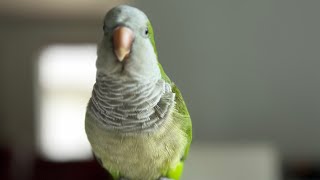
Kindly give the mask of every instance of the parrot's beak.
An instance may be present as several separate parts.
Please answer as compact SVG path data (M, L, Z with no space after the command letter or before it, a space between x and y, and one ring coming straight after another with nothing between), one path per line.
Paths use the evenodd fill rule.
M113 49L116 56L119 61L121 62L129 56L131 49L132 43L134 38L134 34L133 32L130 28L123 26L119 26L115 28L113 32Z

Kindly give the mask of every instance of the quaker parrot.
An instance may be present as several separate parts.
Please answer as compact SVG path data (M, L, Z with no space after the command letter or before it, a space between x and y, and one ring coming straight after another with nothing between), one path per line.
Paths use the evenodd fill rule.
M181 178L184 162L188 153L192 138L192 128L191 119L182 96L178 88L167 76L159 62L154 39L154 32L150 22L146 15L138 9L127 5L123 5L112 8L106 15L103 24L103 30L104 34L101 42L98 47L96 65L96 81L87 108L85 120L85 130L95 156L103 167L108 170L115 180L164 180L168 179L177 180Z

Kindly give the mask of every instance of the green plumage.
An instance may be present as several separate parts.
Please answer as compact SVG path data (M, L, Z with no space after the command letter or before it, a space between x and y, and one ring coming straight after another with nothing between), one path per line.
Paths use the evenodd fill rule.
M190 116L187 107L180 91L176 85L172 82L165 72L159 61L158 64L161 74L162 79L171 84L172 84L172 91L176 94L175 99L175 111L176 115L174 117L183 119L183 127L182 125L183 131L187 134L188 142L188 143L185 149L185 152L181 160L181 165L179 164L177 165L178 169L170 169L168 173L167 172L167 177L175 179L179 179L181 175L184 161L187 157L192 140L192 125ZM157 56L158 58L158 53L156 47L153 28L150 22L148 22L148 28L150 33L149 37L152 45Z
M180 179L184 164L184 160L186 159L192 139L192 128L191 119L180 91L176 85L169 78L164 71L159 61L157 61L158 67L160 71L161 77L165 82L171 85L172 93L175 94L174 104L165 118L165 123L151 132L145 132L123 133L116 131L110 131L105 129L95 118L90 112L89 104L86 115L85 126L87 135L95 156L100 160L103 167L109 171L116 180L122 177L132 180L155 180L161 177L165 177L176 180ZM148 38L153 48L154 53L158 58L154 37L154 32L152 28L151 23L147 20L147 26L149 33Z

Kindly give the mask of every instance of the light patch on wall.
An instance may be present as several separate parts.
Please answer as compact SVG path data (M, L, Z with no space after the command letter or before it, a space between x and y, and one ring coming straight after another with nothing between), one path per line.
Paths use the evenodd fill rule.
M88 159L92 156L91 149L84 130L84 123L86 106L91 94L92 88L95 81L95 72L96 46L92 44L61 45L57 44L48 47L42 51L39 58L38 71L38 77L39 91L37 95L39 103L39 118L37 129L38 146L41 154L46 158L56 161L64 161Z

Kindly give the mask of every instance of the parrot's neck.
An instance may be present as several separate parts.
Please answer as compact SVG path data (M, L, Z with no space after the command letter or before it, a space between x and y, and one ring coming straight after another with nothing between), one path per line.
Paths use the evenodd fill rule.
M174 104L174 98L175 94L171 92L171 86L162 79L157 79L146 82L139 82L133 81L131 82L119 80L102 75L98 75L97 78L88 107L88 112L107 129L122 132L142 132L146 131L148 132L153 131L158 128L168 119L168 115L172 112Z

